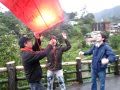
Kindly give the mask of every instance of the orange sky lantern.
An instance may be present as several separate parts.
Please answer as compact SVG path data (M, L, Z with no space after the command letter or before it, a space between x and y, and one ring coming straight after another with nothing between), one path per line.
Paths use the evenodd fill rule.
M58 0L0 0L0 2L2 2L12 13L26 25L34 32L42 32L46 30L63 21L64 17L63 19L63 10L62 10Z

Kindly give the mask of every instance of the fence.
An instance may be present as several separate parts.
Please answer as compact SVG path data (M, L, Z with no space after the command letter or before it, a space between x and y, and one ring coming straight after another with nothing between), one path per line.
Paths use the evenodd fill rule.
M86 72L90 72L91 68L91 60L80 60L79 56L78 58L77 56L76 61L72 62L63 62L62 65L66 67L67 66L72 67L70 66L74 66L75 68L75 70L69 70L71 71L65 70L64 69L64 74L65 82L72 82L74 81L79 83L82 84L84 80L90 78L90 76L84 77L83 78L83 73ZM8 85L8 90L15 90L28 89L29 87L30 86L26 86L18 87L18 81L23 80L25 80L25 77L17 77L17 72L23 71L24 70L23 66L15 66L15 62L13 61L6 63L6 67L4 67L0 68L0 74L5 72L7 73L7 77L4 79L0 80L0 84L2 84L7 83ZM117 60L118 59L114 64L109 64L107 70L107 74L110 74L119 75L119 56L117 56ZM71 78L70 78L66 76L74 73L75 75L75 77ZM87 65L88 67L87 69L83 69L83 67L82 69L83 65ZM43 69L44 67L45 69L45 65L41 65ZM46 80L46 76L45 74L43 78L45 78L45 80ZM113 68L113 70L110 69ZM45 81L46 84L47 81Z

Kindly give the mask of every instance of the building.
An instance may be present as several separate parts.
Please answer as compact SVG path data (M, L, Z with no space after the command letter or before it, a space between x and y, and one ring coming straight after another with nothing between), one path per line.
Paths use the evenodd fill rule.
M93 31L109 31L111 27L111 23L109 22L100 22L96 23L93 23L92 28Z

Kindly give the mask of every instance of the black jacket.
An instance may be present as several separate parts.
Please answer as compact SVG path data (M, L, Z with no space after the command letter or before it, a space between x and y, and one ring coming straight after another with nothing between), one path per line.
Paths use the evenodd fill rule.
M56 46L56 50L52 49L47 56L47 65L46 63L48 70L49 70L53 71L62 69L62 56L63 52L64 52L70 49L71 47L70 43L66 38L65 40L66 46Z
M52 48L51 44L50 46L49 44L46 49L39 51L21 51L22 62L24 67L26 77L29 83L35 83L40 81L42 76L42 70L40 65L39 60L43 59L50 51ZM36 50L38 50L37 47ZM35 49L35 46L34 47Z

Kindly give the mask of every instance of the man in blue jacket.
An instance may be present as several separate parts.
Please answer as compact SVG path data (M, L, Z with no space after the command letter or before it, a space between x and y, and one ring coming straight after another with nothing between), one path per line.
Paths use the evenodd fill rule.
M92 73L91 71L92 77L92 85L91 90L97 90L97 84L96 80L98 76L100 83L100 90L105 90L105 82L106 72L107 64L110 63L114 62L116 59L115 53L113 52L111 48L106 42L106 37L104 33L101 32L97 34L95 40L96 38L96 42L89 51L85 52L80 51L79 54L79 55L83 54L81 55L91 55L92 53L92 56L93 54L91 67L92 71L91 69Z

